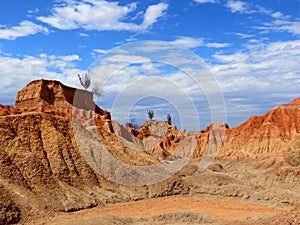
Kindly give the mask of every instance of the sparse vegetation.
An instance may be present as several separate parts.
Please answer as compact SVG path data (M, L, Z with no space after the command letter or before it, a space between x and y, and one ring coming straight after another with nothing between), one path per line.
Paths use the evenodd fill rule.
M153 110L149 109L147 111L149 119L152 120L155 114Z
M99 97L103 95L103 90L100 84L95 84L93 88L92 87L92 92L95 96Z
M290 152L290 153L286 158L286 160L290 165L295 166L300 166L300 150L296 151L294 151Z
M85 73L85 74L81 76L78 74L78 76L80 83L85 89L86 90L90 87L91 83L91 76L87 73Z
M167 122L171 125L172 124L172 120L170 114L168 114L167 117Z
M90 87L91 83L91 76L87 73L85 73L85 74L81 76L78 73L78 76L80 83L85 89L86 90ZM98 83L94 84L94 85L92 89L92 93L96 96L99 97L103 95L103 91L102 86Z
M139 130L139 125L137 124L135 119L133 118L131 118L129 123L130 127L134 128L135 130Z

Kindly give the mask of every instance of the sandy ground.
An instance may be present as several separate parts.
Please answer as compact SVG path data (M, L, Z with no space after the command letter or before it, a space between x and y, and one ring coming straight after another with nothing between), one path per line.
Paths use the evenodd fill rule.
M220 161L204 172L198 172L197 162L192 161L178 174L166 181L145 187L138 187L120 186L116 188L112 186L104 186L111 189L99 192L95 189L90 190L88 198L84 196L85 192L75 193L70 188L64 187L68 192L68 201L62 199L66 197L53 188L53 196L46 192L38 198L33 195L27 195L27 192L3 182L0 185L7 186L21 194L23 203L32 207L24 214L19 224L46 225L167 225L234 225L252 225L257 224L262 225L279 224L300 225L300 207L295 211L291 211L300 201L300 168L294 168L269 161L261 162L244 162ZM64 203L80 207L92 197L94 192L100 197L98 207L91 204L81 208L74 207L73 211L63 210ZM40 204L45 197L45 205Z
M124 218L132 218L137 219L157 216L164 214L180 212L185 211L199 213L218 220L224 222L243 219L256 215L274 216L284 211L268 207L247 203L221 200L217 199L182 197L167 197L165 198L161 198L145 200L134 202L110 205L104 208L95 208L73 213L69 213L68 215L59 216L53 221L49 221L44 224L51 225L56 225L70 224L70 222L77 222L85 220L89 218L95 218L95 216L104 215L118 216Z

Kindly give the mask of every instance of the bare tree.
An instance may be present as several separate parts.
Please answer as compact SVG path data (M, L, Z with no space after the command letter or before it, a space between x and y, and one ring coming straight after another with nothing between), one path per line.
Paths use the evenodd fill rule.
M171 125L172 124L172 120L170 114L168 114L167 117L167 122Z
M79 79L80 83L85 89L86 91L90 86L91 82L91 78L89 74L87 73L84 74L86 75L82 75L82 77L78 74Z
M154 111L150 109L147 110L147 111L149 119L152 120L154 116Z

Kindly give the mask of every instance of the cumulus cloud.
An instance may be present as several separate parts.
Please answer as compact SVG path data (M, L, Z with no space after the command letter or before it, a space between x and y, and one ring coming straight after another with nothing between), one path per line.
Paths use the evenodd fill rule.
M299 96L299 88L300 67L299 63L300 57L300 40L294 41L276 42L265 44L260 42L254 43L257 46L249 45L247 50L228 54L215 54L214 57L218 64L210 67L210 69L217 79L225 95L228 113L230 121L235 121L234 125L241 123L245 118L254 114L261 114L266 112L276 105L281 103L286 103ZM231 101L232 97L236 101ZM238 100L235 99L239 96Z
M90 0L80 1L67 1L63 4L54 6L52 10L52 15L38 17L37 19L54 27L63 30L69 30L81 28L88 30L98 30L96 31L110 30L121 31L119 30L136 31L146 29L156 22L164 13L168 6L166 3L159 3L155 5L150 5L146 10L143 16L144 16L142 24L138 24L131 22L126 22L128 15L135 12L137 8L137 4L135 3L128 4L124 6L119 5L119 2L97 1Z
M58 80L62 82L67 85L79 87L77 75L79 73L83 73L83 71L76 68L76 62L80 60L80 57L77 55L53 55L41 54L38 56L28 56L18 57L6 56L2 54L0 57L0 77L1 75L0 91L2 95L1 104L13 104L17 91L24 87L27 83L33 80L38 79L53 79Z
M226 76L238 75L243 76L248 76L260 74L264 74L264 76L260 76L260 78L264 78L272 76L287 74L292 72L296 75L300 71L300 67L297 62L300 58L299 59L300 51L300 41L298 40L296 41L276 42L268 44L257 43L257 47L249 46L249 51L245 52L237 52L233 54L215 54L214 57L220 64L213 67L212 66L212 70L218 75L223 77Z
M36 34L39 33L47 33L49 32L47 28L40 25L38 25L29 21L23 21L17 26L8 27L0 25L0 39L15 40L16 38L23 37Z
M140 27L144 29L146 29L150 26L156 22L157 22L157 19L161 17L163 14L166 9L167 11L168 5L169 4L164 3L160 3L156 5L152 5L148 7L144 15L143 23L142 23Z

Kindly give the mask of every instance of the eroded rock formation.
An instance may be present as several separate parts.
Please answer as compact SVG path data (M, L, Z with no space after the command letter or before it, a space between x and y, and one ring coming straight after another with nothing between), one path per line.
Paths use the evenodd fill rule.
M141 125L139 131L129 127L125 127L111 120L110 113L102 109L93 102L93 95L89 92L68 87L57 81L40 80L31 82L17 94L15 106L0 106L0 197L2 201L0 205L0 211L5 211L4 216L0 214L3 223L16 222L33 212L38 213L42 211L74 211L108 203L140 199L151 197L171 195L180 193L185 194L189 193L190 180L196 180L191 176L183 186L186 174L198 173L196 167L184 174L179 178L175 176L164 184L157 184L157 186L139 188L120 185L104 178L93 166L98 156L102 156L97 149L88 149L87 153L80 149L74 134L74 122L78 121L79 134L84 134L82 143L95 140L95 136L91 131L96 131L101 143L106 146L106 150L114 157L127 165L147 165L156 163L160 160L171 159L168 163L172 163L171 155L181 157L180 152L173 152L189 145L191 137L197 136L197 141L193 157L198 158L202 157L209 143L215 144L225 130L224 142L218 154L219 158L241 159L246 158L283 160L290 149L295 148L300 141L300 99L296 99L289 104L280 105L264 115L251 117L248 121L235 128L230 128L225 124L220 124L218 129L212 129L213 125L208 126L205 130L194 133L179 130L165 121L147 121ZM292 179L285 181L289 187L298 184L299 172L292 170L271 178L277 183L277 179L288 179L286 174L293 174ZM126 172L109 164L111 176ZM215 191L202 185L203 193L217 193L219 185ZM86 160L85 154L89 154L93 164ZM194 185L206 180L201 178ZM227 171L221 167L214 170ZM136 146L144 151L136 151ZM206 179L211 181L211 173ZM231 185L228 190L232 190Z
M300 99L298 98L288 104L283 104L278 106L261 116L254 116L242 124L234 128L228 129L226 130L226 134L222 148L220 152L221 156L225 157L245 158L245 157L262 159L267 158L283 159L288 154L290 150L296 148L297 143L300 143Z

